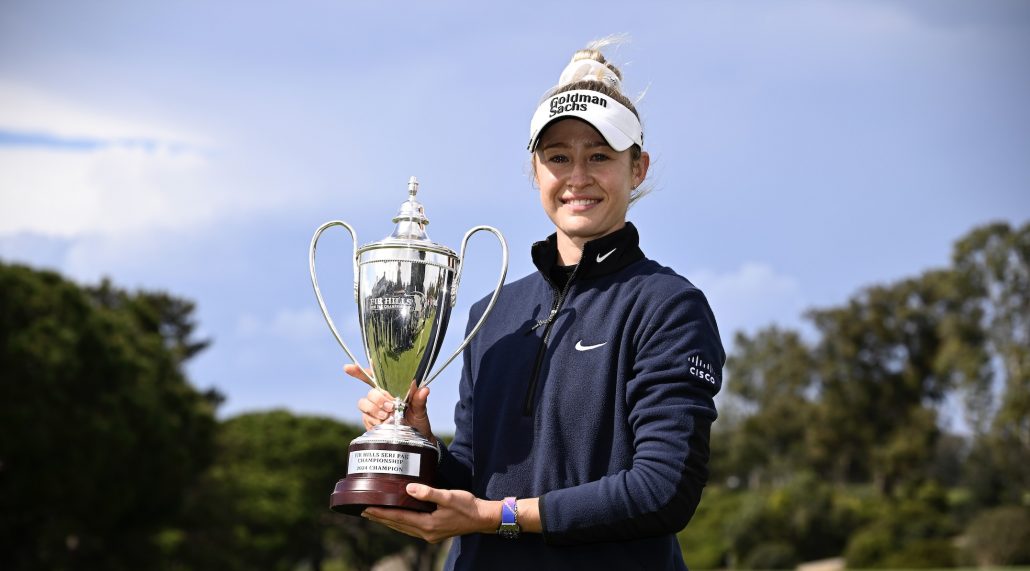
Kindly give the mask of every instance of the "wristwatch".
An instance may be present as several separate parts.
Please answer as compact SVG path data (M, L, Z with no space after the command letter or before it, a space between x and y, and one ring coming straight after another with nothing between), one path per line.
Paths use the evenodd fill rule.
M506 497L502 502L501 519L501 523L497 531L500 536L506 539L514 539L519 536L521 529L518 523L518 518L517 501L515 497Z

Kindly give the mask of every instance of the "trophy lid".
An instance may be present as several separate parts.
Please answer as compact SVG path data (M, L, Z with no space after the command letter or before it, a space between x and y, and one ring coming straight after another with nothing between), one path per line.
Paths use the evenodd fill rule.
M392 220L397 225L394 231L388 238L393 239L424 240L429 240L428 236L425 231L425 227L429 222L425 215L424 206L416 200L419 184L415 176L409 178L408 187L409 199L401 205L397 215Z
M373 249L402 247L434 252L457 258L456 253L449 248L431 241L426 232L425 227L430 223L426 216L424 207L416 198L419 186L416 176L411 176L408 183L408 200L402 203L397 214L392 220L396 225L394 231L383 240L364 245L359 250L359 254Z

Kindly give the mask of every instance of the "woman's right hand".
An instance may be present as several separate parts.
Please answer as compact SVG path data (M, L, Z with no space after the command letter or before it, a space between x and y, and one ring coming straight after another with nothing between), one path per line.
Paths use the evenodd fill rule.
M393 402L394 397L387 392L375 387L365 372L359 367L349 363L343 368L346 373L372 386L367 395L358 401L358 408L362 413L362 420L366 430L384 422L391 416L394 408ZM417 430L432 442L436 443L436 439L432 432L427 410L427 402L429 394L429 387L423 387L414 391L410 402L406 408L404 422L409 426Z

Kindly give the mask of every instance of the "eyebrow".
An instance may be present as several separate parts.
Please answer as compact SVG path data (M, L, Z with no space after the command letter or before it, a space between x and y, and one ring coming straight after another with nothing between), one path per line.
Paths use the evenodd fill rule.
M539 147L539 150L545 150L553 148L568 148L572 146L568 142L559 140L549 144ZM586 144L586 148L607 147L611 148L604 139L592 141Z

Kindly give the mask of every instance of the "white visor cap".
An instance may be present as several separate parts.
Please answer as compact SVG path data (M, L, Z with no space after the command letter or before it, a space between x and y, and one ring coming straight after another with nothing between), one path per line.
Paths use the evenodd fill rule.
M545 98L538 107L531 121L531 137L527 150L534 152L538 143L541 132L554 121L569 117L577 117L587 122L598 130L612 149L619 152L626 150L635 144L642 147L643 137L641 124L634 113L616 100L596 91L588 90L574 90L556 94Z

